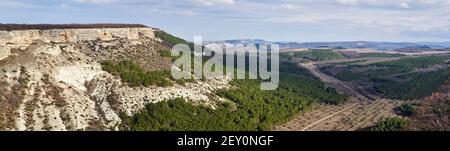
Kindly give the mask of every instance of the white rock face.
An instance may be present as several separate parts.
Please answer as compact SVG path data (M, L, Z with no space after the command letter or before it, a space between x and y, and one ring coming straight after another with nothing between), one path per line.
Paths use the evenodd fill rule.
M57 67L56 72L54 75L55 76L57 81L61 81L75 87L77 89L81 91L86 91L85 83L91 80L97 75L105 72L101 70L101 66L97 64L96 65L88 64L77 64L75 65Z
M12 43L19 44L28 44L32 42L37 40L41 40L47 42L68 42L87 41L100 39L101 40L112 40L118 38L134 39L138 39L140 34L149 38L155 38L154 29L150 28L98 28L96 29L63 29L41 30L31 30L9 31L0 31L0 44Z
M5 46L0 45L0 60L1 60L8 57L11 53L10 52L10 48L9 48Z
M25 117L26 119L26 117L24 113L24 112L25 105L23 104L21 104L18 110L19 117L16 120L16 126L17 130L22 131L26 130L26 125L25 127L26 121Z
M109 51L104 49L122 44L121 49L127 51L136 51L128 48L141 47L145 44L150 45L154 37L153 29L147 28L126 28L124 29L81 29L37 31L33 30L25 31L0 32L0 59L8 58L7 62L0 65L0 130L34 130L38 131L45 130L55 131L76 130L117 130L122 121L118 114L124 113L130 116L142 109L148 104L181 97L195 104L207 105L214 108L218 101L227 101L214 94L215 90L228 87L228 79L219 80L201 81L168 87L159 87L155 86L145 87L130 87L123 83L120 78L103 71L97 55L88 54L96 49L89 46L97 46L110 53L116 55L116 50ZM15 102L10 104L1 104L3 100L11 99L6 102ZM2 117L14 117L6 120ZM155 51L152 46L148 51ZM11 51L12 47L18 50ZM148 52L157 54L157 52Z
M0 31L0 60L1 60L7 57L11 54L10 51L11 48L23 49L29 46L33 42L38 40L43 41L47 43L73 43L81 41L90 41L99 39L107 41L122 38L133 40L139 39L140 35L149 38L155 38L154 29L150 28L99 28L97 29L63 29L41 30L28 30L6 31ZM53 54L57 53L57 49L43 48L45 50L44 53L48 53Z
M63 131L66 130L65 125L64 125L60 115L61 114L59 109L55 106L53 105L51 105L44 108L44 111L47 115L47 126L49 126L47 130L59 131Z
M108 74L99 75L98 77L91 81L89 85L93 86L90 95L98 100L102 100L107 99L105 95L107 91L116 94L117 99L121 105L119 106L119 110L125 113L130 116L146 106L146 104L160 102L165 100L169 100L177 98L184 98L188 100L207 105L209 105L214 108L215 102L213 101L222 100L217 96L215 96L214 91L219 89L228 88L228 82L230 81L225 78L222 80L211 80L207 82L202 82L188 83L184 86L179 85L175 85L170 87L155 87L157 86L147 87L131 88L123 85L121 81ZM212 95L216 97L213 98L209 97Z
M38 48L35 52L35 54L38 53L44 53L49 54L55 56L59 55L61 53L61 49L59 47L53 46L42 46Z
M63 110L68 116L69 121L65 121L66 125L72 126L72 130L83 130L89 127L91 121L98 120L100 119L99 114L97 111L96 106L96 102L92 100L91 99L88 95L84 93L74 89L70 89L66 88L67 90L63 92L63 94L68 104ZM120 118L118 121L120 122Z

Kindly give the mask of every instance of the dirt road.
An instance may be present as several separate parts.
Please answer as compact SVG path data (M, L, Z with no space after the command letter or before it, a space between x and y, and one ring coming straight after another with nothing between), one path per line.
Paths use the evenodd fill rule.
M363 129L373 125L388 117L393 117L397 116L393 111L394 108L399 106L402 102L395 101L391 100L379 100L368 102L355 102L354 101L343 104L338 106L334 105L330 105L322 104L318 105L314 111L307 113L302 114L296 117L292 120L282 125L277 126L272 130L279 131L355 131Z
M322 81L328 86L332 87L343 93L356 98L362 101L369 101L370 99L362 95L353 88L352 86L348 85L334 77L328 75L321 72L314 63L302 63L301 66L309 70L313 75L317 77Z
M309 70L312 74L327 84L328 86L336 88L337 90L350 96L352 98L345 103L340 105L319 104L313 111L301 114L285 124L277 126L272 129L275 131L354 131L363 129L373 125L387 117L392 117L396 116L393 109L399 106L405 101L390 100L386 99L371 100L360 93L351 86L333 77L323 73L317 68L316 63L307 63L305 64L299 64Z

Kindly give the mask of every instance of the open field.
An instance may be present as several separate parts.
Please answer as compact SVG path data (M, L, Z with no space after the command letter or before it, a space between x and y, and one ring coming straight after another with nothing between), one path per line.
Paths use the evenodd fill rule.
M322 104L317 106L314 111L302 114L285 124L277 126L272 130L279 131L353 131L362 130L375 124L381 121L386 118L391 117L395 117L399 116L395 114L394 109L402 104L408 102L402 102L391 100L363 101L352 100L347 103L338 106L334 105L330 105Z

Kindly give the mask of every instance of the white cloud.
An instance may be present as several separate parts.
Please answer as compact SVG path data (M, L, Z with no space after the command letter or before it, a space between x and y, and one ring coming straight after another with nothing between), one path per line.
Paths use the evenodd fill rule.
M276 11L292 11L301 10L299 9L303 6L296 4L280 4L282 5L277 5L273 6L273 10Z
M397 4L402 8L411 8L410 4L407 2L401 2Z
M335 0L336 4L341 5L351 6L366 7L371 7L392 8L397 8L408 9L414 8L435 7L443 7L448 6L449 2L448 0Z
M117 0L78 0L78 2L85 3L102 4L109 3L117 2Z
M179 12L175 12L176 15L183 16L194 16L198 14L192 11L181 11Z
M193 0L196 2L203 5L209 5L207 6L216 5L231 5L235 3L235 1L233 0Z
M295 2L291 0L263 1L250 0L191 0L204 5L233 4L240 7L211 7L201 10L202 14L213 14L215 17L214 11L220 9L218 16L226 16L232 19L241 20L247 22L271 22L279 24L288 23L296 23L300 25L317 26L336 26L336 28L355 28L378 31L393 32L433 32L448 31L450 26L450 16L449 12L450 0L328 0ZM271 9L274 11L266 11Z
M267 21L281 23L297 23L315 25L322 25L326 26L330 25L349 28L361 28L385 32L420 32L424 33L431 32L448 32L450 25L450 14L446 14L439 10L402 11L400 10L385 10L371 9L353 8L335 9L329 8L331 9L324 9L320 10L314 9L306 10L305 13L301 13L293 15L283 15L270 17Z
M33 5L26 3L17 1L9 0L0 0L0 7L5 8L13 8L28 7L32 7Z
M336 0L336 3L344 5L357 6L358 5L358 1L356 0Z
M294 9L298 9L300 6L292 4L283 4L279 6L281 7L279 8L291 10Z

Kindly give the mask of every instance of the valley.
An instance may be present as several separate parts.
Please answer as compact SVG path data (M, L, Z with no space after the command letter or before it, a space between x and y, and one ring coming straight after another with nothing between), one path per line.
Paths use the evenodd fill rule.
M316 61L304 63L299 63L299 66L304 67L326 84L351 97L351 99L340 105L321 104L317 105L312 112L303 113L286 123L281 125L275 126L272 130L279 131L348 131L367 130L371 127L387 119L399 117L403 118L396 110L401 106L412 104L420 104L425 96L432 95L432 92L437 92L449 77L447 61L449 57L447 54L439 55L418 55L396 56L375 54L377 55L367 55L361 58L333 59L325 61ZM392 81L384 83L374 79L380 79L382 75L385 78L392 78L406 75L398 82ZM372 70L374 74L381 76L369 75L365 78L363 77ZM363 75L352 75L354 71ZM376 85L385 85L389 83L389 86L379 87ZM397 97L399 94L406 97ZM396 91L406 90L403 92L396 92ZM382 65L387 65L381 69ZM358 68L353 70L347 69Z
M95 148L121 150L161 149L168 150L300 150L306 148L335 150L341 147L346 150L354 147L358 149L379 147L384 149L398 147L402 149L449 146L450 135L440 131L450 131L450 0L212 0L0 0L0 130L0 142L14 149L20 147L85 150Z
M17 25L5 26L5 31L0 31L0 110L0 130L38 131L42 130L55 131L82 131L111 130L134 131L278 131L346 131L373 130L396 130L406 127L406 121L413 121L415 129L427 129L418 124L420 112L412 110L427 105L423 100L441 99L447 90L445 86L449 79L450 55L443 50L435 51L410 52L401 48L402 52L361 49L325 48L283 50L280 54L279 87L271 92L259 89L263 79L231 79L229 69L238 68L223 64L228 73L214 79L176 79L171 76L172 62L179 58L170 56L170 48L178 44L185 44L192 49L196 44L174 36L162 30L141 25L111 24L94 24L80 26L79 30L75 25ZM447 121L445 118L437 117L432 119ZM424 109L423 113L428 113L431 109ZM393 127L388 126L393 123L398 124Z

